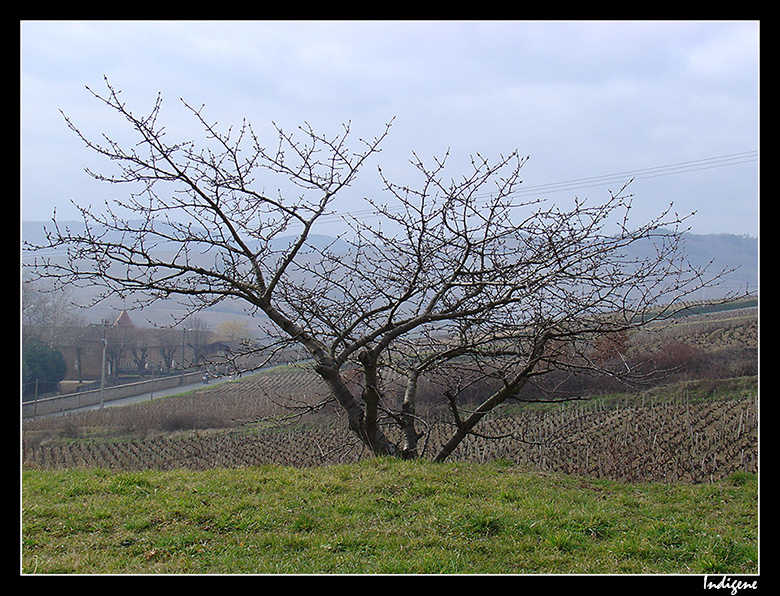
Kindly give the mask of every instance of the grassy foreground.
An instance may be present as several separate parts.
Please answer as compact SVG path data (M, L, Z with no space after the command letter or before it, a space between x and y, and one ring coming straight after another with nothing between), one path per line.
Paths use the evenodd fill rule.
M627 484L569 476L524 472L506 464L438 464L377 459L356 464L304 469L271 466L230 470L151 472L111 472L96 469L24 470L22 477L22 573L138 574L187 573L233 574L313 573L458 573L489 574L522 573L568 574L669 573L745 574L758 572L757 478L747 474L734 475L723 483L700 485L664 484Z

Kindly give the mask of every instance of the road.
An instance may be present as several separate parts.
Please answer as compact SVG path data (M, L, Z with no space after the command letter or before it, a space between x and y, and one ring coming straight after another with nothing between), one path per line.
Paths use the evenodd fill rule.
M228 375L223 377L211 378L207 386L201 381L194 383L161 390L157 390L128 397L104 402L104 407L110 407L123 406L145 401L149 401L153 399L175 395L196 389L220 384L232 380ZM68 413L100 409L100 404L95 404L78 408L67 410ZM252 371L244 374L251 374L257 371Z

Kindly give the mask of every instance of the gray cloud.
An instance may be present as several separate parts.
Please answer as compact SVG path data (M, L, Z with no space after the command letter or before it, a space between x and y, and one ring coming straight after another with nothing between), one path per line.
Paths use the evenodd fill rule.
M47 219L55 203L64 215L68 198L97 203L108 191L87 180L82 168L90 158L63 124L58 108L94 131L118 127L84 89L85 84L99 89L105 73L140 113L148 109L161 91L172 131L186 135L190 124L177 104L180 97L196 105L206 104L206 113L227 127L246 117L261 131L272 119L290 129L304 120L331 132L349 119L358 135L372 136L393 116L397 119L381 158L384 171L406 175L405 163L413 150L423 156L440 155L450 147L456 169L472 151L494 156L516 148L532 157L524 171L529 186L627 171L758 149L758 22L298 22L162 21L161 22L22 22L22 212L25 219ZM749 163L646 180L634 186L638 208L653 212L674 199L682 211L699 209L694 228L701 232L757 233L757 163ZM575 194L603 197L608 189L596 187Z

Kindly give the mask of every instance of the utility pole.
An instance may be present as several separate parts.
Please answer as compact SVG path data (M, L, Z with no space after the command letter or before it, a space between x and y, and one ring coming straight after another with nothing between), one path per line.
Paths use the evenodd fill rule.
M100 408L104 409L105 393L105 378L106 360L107 338L107 333L108 321L104 318L101 324L103 328L103 335L102 342L103 346L102 353L101 378L101 391Z
M187 365L186 364L185 352L186 348L186 335L188 331L190 332L195 329L184 327L182 329L182 345L181 368L183 373Z
M185 366L185 356L186 338L186 334L187 330L185 326L182 329L182 348L181 365L182 373L184 372Z

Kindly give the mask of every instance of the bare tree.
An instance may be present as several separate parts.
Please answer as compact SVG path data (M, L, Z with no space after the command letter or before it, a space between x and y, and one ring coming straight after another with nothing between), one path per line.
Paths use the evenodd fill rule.
M35 283L26 279L22 284L22 300L21 319L25 335L29 336L34 335L51 348L56 345L71 334L73 329L83 325L83 320L74 310L72 303L72 293L68 287L53 288L51 284Z
M149 366L149 358L152 346L150 334L146 330L135 328L123 331L128 339L128 348L137 372L141 375Z
M103 213L83 206L84 231L63 230L54 219L46 247L68 247L68 261L37 260L39 274L64 284L97 284L105 290L101 297L142 292L145 302L174 297L187 304L187 316L227 299L240 299L264 328L269 352L301 345L346 416L349 426L374 453L415 458L422 429L415 409L419 378L443 367L469 375L454 374L440 395L453 417L453 434L434 459L444 460L487 414L519 393L534 378L556 371L600 370L592 349L592 339L626 331L671 313L682 299L718 278L687 264L682 244L685 220L669 209L638 227L628 220L632 201L622 188L600 205L577 200L568 211L540 201L518 201L517 191L525 159L516 152L493 161L474 155L467 172L454 180L444 178L446 158L428 167L414 155L411 162L419 179L415 186L395 184L378 171L383 199L367 199L373 217L342 214L344 233L331 245L313 241L317 225L337 211L336 202L379 148L392 123L373 139L354 139L348 124L335 136L320 135L306 124L293 135L277 127L272 148L264 146L248 122L221 132L202 112L182 102L204 133L205 143L171 141L158 121L163 103L159 95L148 116L137 116L124 105L119 92L106 82L107 93L92 95L126 120L138 138L130 147L109 138L93 141L66 117L67 124L86 145L118 167L112 174L90 172L96 179L130 186L126 198L109 203ZM467 408L458 396L464 384L477 377L493 379L495 388ZM633 256L632 248L644 242L654 247L649 258ZM389 395L390 376L404 386L400 400ZM269 176L285 191L267 193ZM345 380L360 371L359 389ZM401 432L392 434L386 424L393 424Z
M204 349L208 343L213 334L211 327L208 323L201 318L196 317L187 320L187 324L188 330L186 334L186 339L192 355L192 365L200 367Z

